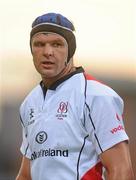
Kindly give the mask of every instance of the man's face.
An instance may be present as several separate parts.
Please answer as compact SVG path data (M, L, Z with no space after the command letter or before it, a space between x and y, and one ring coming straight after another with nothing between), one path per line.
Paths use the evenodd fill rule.
M57 34L49 33L44 34L40 33L35 35L34 36L32 39L32 52L34 64L37 71L41 74L42 78L52 78L58 75L65 67L65 62L67 61L68 53L68 45L65 39L61 36Z

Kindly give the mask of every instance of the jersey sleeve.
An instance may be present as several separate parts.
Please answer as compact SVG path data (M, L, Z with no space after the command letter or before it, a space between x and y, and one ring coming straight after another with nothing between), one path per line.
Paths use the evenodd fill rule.
M106 96L97 96L92 99L92 100L87 102L86 105L86 119L85 126L90 136L90 138L95 147L98 154L99 154L110 148L116 144L123 141L128 140L128 137L125 131L122 115L123 113L123 102L121 98L117 96L118 97Z
M20 114L21 123L22 127L22 143L20 149L21 153L28 158L31 159L31 151L29 145L29 143L27 139L27 126L25 122L21 116ZM21 115L21 112L20 113Z

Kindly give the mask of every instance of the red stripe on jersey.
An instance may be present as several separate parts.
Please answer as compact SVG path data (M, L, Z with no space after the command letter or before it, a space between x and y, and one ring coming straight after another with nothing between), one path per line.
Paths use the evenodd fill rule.
M84 73L85 78L88 80L93 80L97 81L94 77L88 74Z
M86 79L87 80L91 80L96 81L100 83L105 85L104 83L96 79L92 76L89 74L84 73L84 75ZM107 86L108 85L106 85L106 86Z
M87 171L85 175L80 179L82 180L103 180L102 177L102 164L100 161L99 163L94 166L94 167Z

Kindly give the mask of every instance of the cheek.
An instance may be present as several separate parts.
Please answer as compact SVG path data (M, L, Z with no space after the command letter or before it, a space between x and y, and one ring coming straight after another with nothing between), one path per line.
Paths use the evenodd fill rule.
M40 57L41 51L41 49L33 47L32 50L32 55L35 59Z
M64 68L66 61L67 63L67 58L66 54L65 54L61 55L61 57L59 59L59 63L58 61L59 66L63 66Z
M67 59L68 55L68 48L66 49L64 55L65 53L65 59Z
M35 51L32 53L33 59L34 62L38 62L40 58L40 54Z
M68 53L68 51L64 51L61 56L61 57L65 63L67 61Z
M33 63L36 68L38 68L39 64L38 61L39 63L38 59L40 59L35 55L33 55Z

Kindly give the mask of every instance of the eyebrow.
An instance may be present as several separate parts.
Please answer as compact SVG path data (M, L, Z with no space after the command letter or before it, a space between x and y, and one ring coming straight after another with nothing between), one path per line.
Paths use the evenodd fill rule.
M60 43L65 44L65 42L66 41L64 41L61 39L57 37L55 39L47 40L38 39L34 39L33 38L32 43L48 43L48 42L52 43L56 42ZM67 40L66 42L67 43Z

